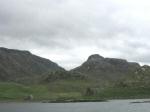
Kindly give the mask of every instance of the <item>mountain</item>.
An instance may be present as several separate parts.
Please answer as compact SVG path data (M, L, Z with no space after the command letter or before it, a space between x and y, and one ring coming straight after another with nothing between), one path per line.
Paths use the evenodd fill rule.
M7 81L24 82L31 82L38 77L40 77L48 72L55 71L64 71L64 69L59 66L55 63L47 59L42 58L38 56L34 55L28 51L24 51L11 49L3 48L1 46L0 51L0 80L3 81Z
M70 71L66 71L55 63L47 59L42 58L38 56L34 55L27 51L23 51L4 48L0 48L0 100L13 101L22 100L26 99L29 95L33 95L36 102L37 101L43 101L47 100L54 101L72 101L77 100L81 101L83 100L88 101L89 100L95 101L105 99L128 98L150 98L150 66L147 65L141 66L137 63L133 62L129 62L123 59L110 58L106 58L97 54L92 55L80 66Z
M96 80L101 81L118 81L118 80L126 78L126 82L128 80L133 80L130 82L135 82L133 77L137 77L135 79L138 80L137 76L138 77L146 77L147 80L150 79L149 72L150 74L150 68L149 66L145 66L141 67L138 63L133 62L129 62L126 60L122 59L110 58L106 58L98 54L94 54L88 57L87 61L82 64L82 65L70 71L67 71L50 60L37 56L33 54L28 51L24 51L12 49L9 49L0 47L0 81L20 82L23 83L31 83L40 81L51 82L58 80L73 80L71 79L79 80L83 80L88 79L96 81Z
M141 68L141 67L138 63L132 62L128 62L127 60L121 59L109 58L105 58L99 55L99 54L95 54L90 56L89 57L86 62L85 62L80 66L72 70L71 71L80 73L90 77L93 78L105 80L117 80L122 78L130 74L134 74L136 71L137 70Z

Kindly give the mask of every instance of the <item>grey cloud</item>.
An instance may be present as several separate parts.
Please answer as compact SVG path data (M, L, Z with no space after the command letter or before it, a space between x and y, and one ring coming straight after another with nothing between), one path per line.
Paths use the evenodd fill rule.
M137 61L143 63L150 63L148 49L150 48L149 39L150 34L149 31L149 22L150 24L148 13L144 13L146 9L144 10L145 6L139 3L139 2L132 4L127 0L125 4L123 4L117 0L52 0L12 0L0 0L0 46L12 48L30 50L34 53L41 56L45 57L57 62L63 66L70 68L81 64L90 54L94 53L98 53L107 57L112 57L125 58L132 61ZM135 8L135 6L140 6L144 9ZM150 11L150 8L147 7L147 12Z

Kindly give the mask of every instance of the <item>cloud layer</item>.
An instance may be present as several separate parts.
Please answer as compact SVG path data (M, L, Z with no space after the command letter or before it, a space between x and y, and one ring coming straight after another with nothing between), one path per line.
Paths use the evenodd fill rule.
M38 55L49 59L56 62L66 68L70 69L81 64L90 54L97 53L106 57L126 58L130 61L136 61L145 64L150 64L150 51L149 53L150 45L149 41L150 39L150 31L149 33L150 25L150 3L146 0L92 0L0 0L0 46L11 48L29 50L33 53Z

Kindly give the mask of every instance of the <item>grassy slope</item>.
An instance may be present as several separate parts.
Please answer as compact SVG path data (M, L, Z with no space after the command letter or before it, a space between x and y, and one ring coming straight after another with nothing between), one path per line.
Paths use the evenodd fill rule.
M50 100L61 99L59 100L68 99L80 99L82 96L82 89L85 87L82 86L89 86L88 85L88 83L80 81L60 81L49 84L26 86L18 84L12 83L0 83L0 100L22 100L27 96L31 94L34 96L34 100Z
M150 88L121 88L123 87L114 88L110 87L110 88L97 89L97 91L96 95L90 96L86 96L85 97L84 92L87 87L98 87L94 82L82 81L81 80L75 81L76 80L68 81L70 80L66 81L63 80L61 81L54 82L48 85L49 84L41 85L34 85L26 86L18 84L12 83L0 83L0 100L7 101L5 100L12 101L21 101L27 96L31 94L34 96L34 100L36 101L47 100L61 100L78 99L76 100L83 99L105 99L132 98L150 98Z
M3 100L22 100L29 95L32 94L34 95L36 99L44 99L44 96L47 97L46 95L48 92L48 90L46 86L40 86L42 85L34 86L24 86L19 84L11 83L0 83L0 99ZM43 94L42 96L39 94Z

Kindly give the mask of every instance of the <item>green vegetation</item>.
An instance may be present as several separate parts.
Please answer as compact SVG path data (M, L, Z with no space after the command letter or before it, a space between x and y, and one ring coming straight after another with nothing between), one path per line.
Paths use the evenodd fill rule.
M0 83L0 100L3 101L25 101L25 98L30 95L33 95L34 97L33 101L78 101L97 101L106 99L114 99L137 98L150 98L150 88L139 87L103 87L105 88L98 87L96 83L92 82L89 83L88 81L78 80L74 80L70 81L64 80L59 80L61 81L57 81L47 84L33 85L29 85L27 86L19 84L13 83Z
M133 87L129 88L125 88L119 87L121 88L109 88L105 89L98 94L99 96L99 98L114 99L128 99L143 98L150 98L150 88L140 88L142 87L138 88L131 88Z
M48 90L46 86L40 86L42 85L34 86L35 85L29 86L25 86L20 84L10 83L0 83L0 99L3 100L24 100L24 97L25 99L28 95L33 94L36 100L37 99L45 99L42 97L47 97L46 95L48 92Z
M23 100L28 96L32 94L34 97L34 101L54 100L59 100L76 99L80 99L82 97L82 93L79 91L83 88L77 88L79 87L78 83L76 86L73 86L73 82L72 84L68 81L65 82L61 81L57 83L56 82L51 84L43 85L31 85L25 86L20 84L10 83L0 83L0 100L2 100L7 101L5 100L12 101L21 101ZM71 85L68 85L69 84Z

